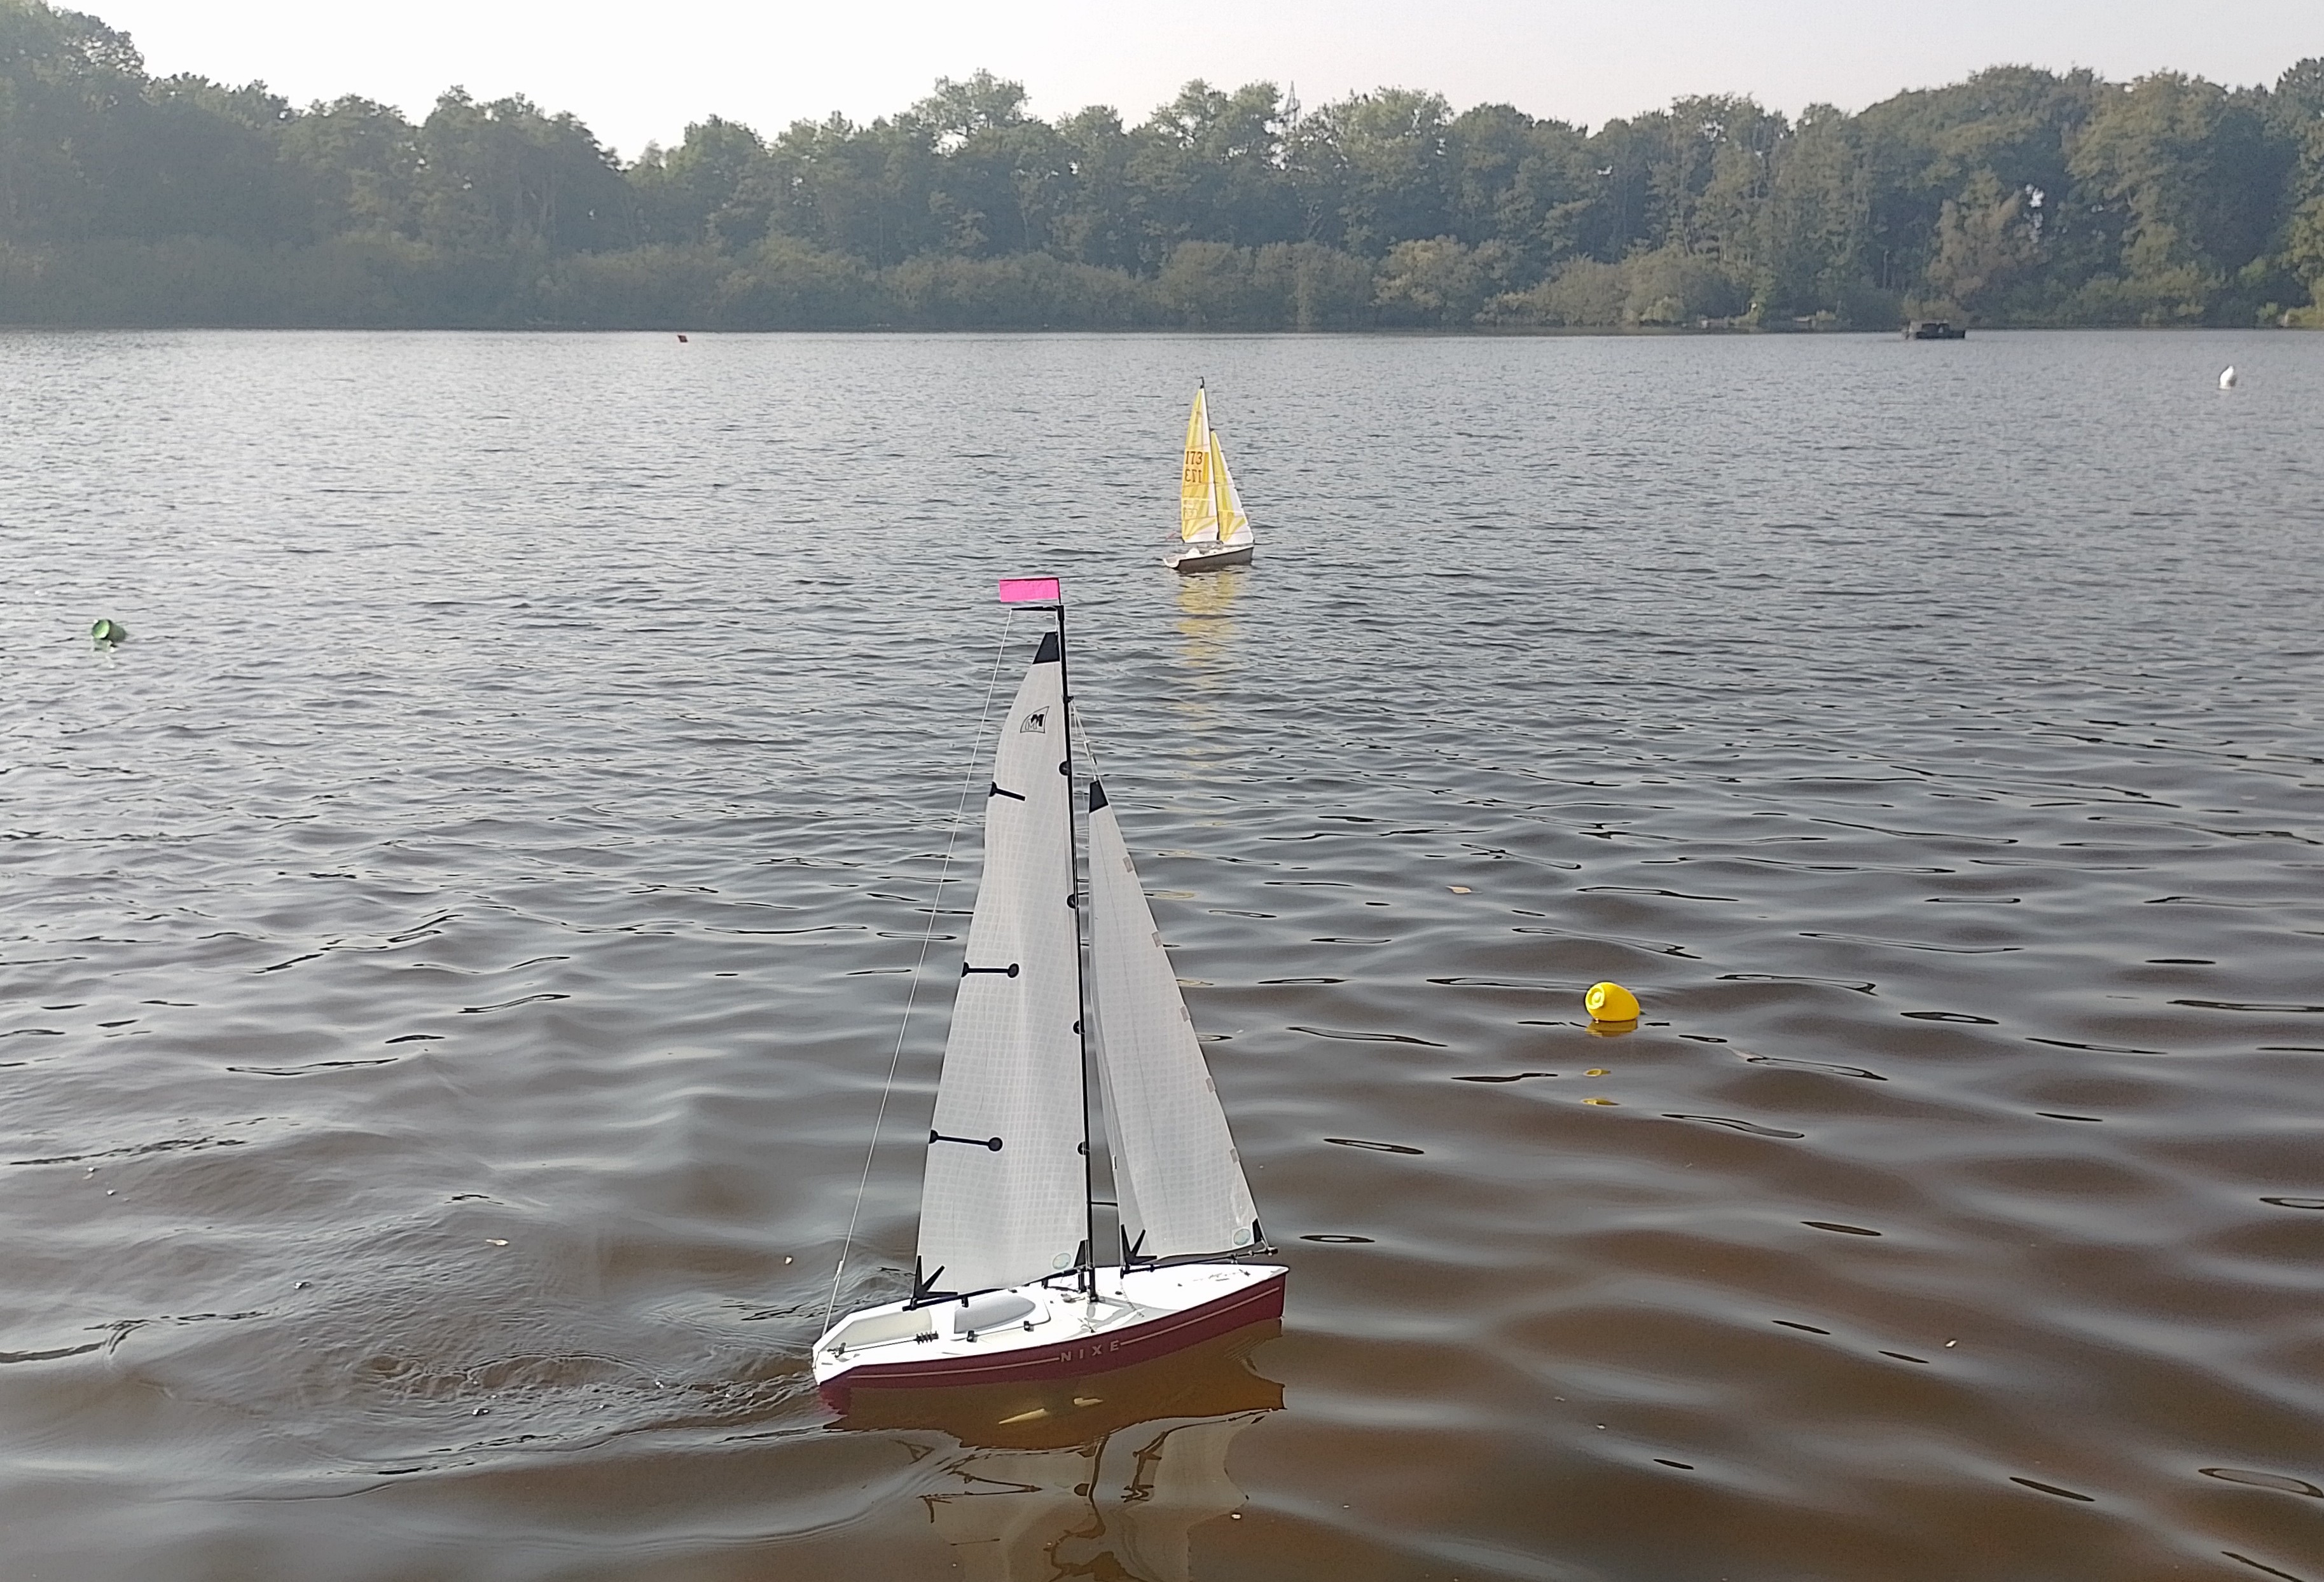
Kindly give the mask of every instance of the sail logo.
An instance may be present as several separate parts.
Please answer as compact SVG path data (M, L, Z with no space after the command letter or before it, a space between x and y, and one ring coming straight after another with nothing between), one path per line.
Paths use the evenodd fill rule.
M1206 452L1189 450L1185 454L1182 478L1182 487L1203 487L1208 484L1208 457Z
M1045 707L1028 715L1019 729L1020 733L1045 733L1047 711Z

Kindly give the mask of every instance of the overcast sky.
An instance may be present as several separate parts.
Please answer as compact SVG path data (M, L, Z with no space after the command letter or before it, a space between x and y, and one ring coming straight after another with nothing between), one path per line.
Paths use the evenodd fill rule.
M1241 0L1164 5L1037 1L663 0L420 0L351 5L300 0L55 0L129 30L156 74L191 70L235 85L257 78L299 103L355 92L392 104L418 119L445 86L458 83L480 98L522 92L550 110L572 110L627 157L650 141L676 143L687 123L715 113L769 131L836 110L862 121L908 106L940 76L964 77L982 67L1024 82L1045 116L1102 102L1135 123L1194 76L1225 87L1261 78L1293 87L1309 106L1386 84L1441 91L1459 108L1486 101L1591 125L1696 92L1742 91L1787 113L1820 101L1853 110L1906 87L1940 85L1996 62L2092 68L2115 79L2172 68L2232 84L2268 82L2302 56L2324 55L2324 0L1918 0L1911 5L1788 0L1746 5L1702 0Z

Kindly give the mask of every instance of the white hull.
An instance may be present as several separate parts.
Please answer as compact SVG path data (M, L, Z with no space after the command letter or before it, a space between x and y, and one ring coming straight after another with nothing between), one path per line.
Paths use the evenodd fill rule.
M1166 556L1165 565L1181 575L1210 571L1231 566L1250 564L1253 558L1254 545L1247 541L1240 545L1229 546L1209 543L1190 545Z
M900 1301L862 1310L836 1321L816 1344L812 1369L826 1401L844 1412L848 1393L864 1387L916 1388L1030 1378L1131 1363L1281 1313L1285 1269L1278 1265L1233 1263L1192 1263L1157 1267L1097 1269L1094 1296L1084 1292L1076 1275L913 1308Z

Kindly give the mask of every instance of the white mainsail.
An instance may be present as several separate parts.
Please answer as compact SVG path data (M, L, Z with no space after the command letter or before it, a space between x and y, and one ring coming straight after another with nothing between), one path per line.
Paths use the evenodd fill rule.
M1205 391L1199 384L1189 416L1182 459L1181 539L1188 543L1215 541L1220 536L1218 496L1213 482L1211 460L1214 449L1208 420Z
M1092 785L1089 822L1092 989L1108 1127L1126 1256L1143 1261L1250 1248L1259 1240L1254 1202L1169 961L1114 815L1100 786Z
M936 1100L924 1185L918 1254L923 1289L968 1292L1021 1283L1072 1268L1087 1231L1087 1209L1078 970L1060 644L1055 633L1046 635L1003 724L987 805L984 870L974 907Z

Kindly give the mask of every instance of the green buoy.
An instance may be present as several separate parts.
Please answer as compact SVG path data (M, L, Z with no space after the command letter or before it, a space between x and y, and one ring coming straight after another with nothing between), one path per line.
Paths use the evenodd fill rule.
M110 646L125 640L128 636L127 629L118 621L109 619L99 619L93 624L90 633L93 641L99 646Z

